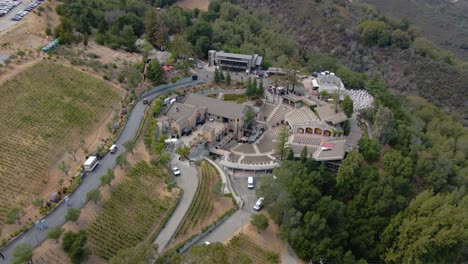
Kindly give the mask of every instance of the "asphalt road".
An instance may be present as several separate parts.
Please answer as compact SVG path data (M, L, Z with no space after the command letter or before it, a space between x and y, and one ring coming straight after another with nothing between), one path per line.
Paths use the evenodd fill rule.
M166 225L160 232L153 243L158 244L158 252L162 253L173 237L190 206L195 196L199 180L197 171L194 166L189 165L188 161L179 161L176 155L172 160L172 164L174 164L178 167L181 172L181 176L175 177L175 181L179 187L181 187L184 191L183 195L177 207L169 220Z
M83 204L82 199L86 200L86 193L91 190L98 188L100 184L99 178L106 173L109 168L113 169L116 165L115 158L122 153L124 149L122 143L135 138L140 125L142 121L145 110L147 106L140 99L136 104L130 115L124 128L119 138L116 142L118 149L115 154L107 154L103 159L99 161L99 164L93 172L87 174L83 179L81 184L71 196L70 194L71 208L83 208ZM62 226L65 222L65 215L68 209L65 203L62 203L57 207L48 215L44 218L49 228L44 230L36 230L33 226L13 241L8 244L4 247L0 249L0 252L5 256L5 260L0 259L0 263L12 263L12 252L13 248L20 244L29 244L34 248L47 239L47 234L51 227ZM186 84L178 85L166 88L144 98L151 100L164 93L184 87L193 85L197 82L193 82Z

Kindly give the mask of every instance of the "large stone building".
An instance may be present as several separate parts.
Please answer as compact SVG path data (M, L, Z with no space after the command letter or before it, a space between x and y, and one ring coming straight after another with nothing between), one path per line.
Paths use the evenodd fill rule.
M209 66L217 66L225 70L236 71L244 71L248 70L249 72L253 72L257 70L260 70L263 62L263 57L256 54L250 55L243 54L229 53L221 51L210 50L208 53Z
M245 123L245 119L247 112L251 111L250 107L246 105L212 98L203 95L190 93L184 99L184 103L175 103L171 106L166 115L171 119L171 126L172 132L180 136L186 131L190 130L198 124L202 123L206 120L223 124L229 132L233 133L233 137L236 138L241 137Z

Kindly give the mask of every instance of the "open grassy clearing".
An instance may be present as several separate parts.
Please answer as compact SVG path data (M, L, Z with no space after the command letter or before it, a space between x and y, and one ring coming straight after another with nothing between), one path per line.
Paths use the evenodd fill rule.
M261 264L266 263L280 263L279 254L261 247L245 234L239 234L231 239L227 245L226 248L228 252L229 263L257 263ZM248 258L251 261L247 261Z
M175 202L176 198L163 195L159 190L161 185L164 185L164 170L144 162L138 162L130 171L127 178L113 190L109 199L104 203L103 208L91 225L87 230L90 246L94 254L109 259L115 255L120 249L132 247L149 236L161 223L162 219L170 207Z
M222 196L222 183L217 170L208 161L203 161L199 167L200 183L194 200L182 224L176 234L175 244L186 239L192 235L201 231L203 227L209 224L226 211L233 207L232 201L230 198Z
M119 94L103 81L69 67L58 64L44 62L36 64L13 78L0 85L0 198L3 204L0 208L0 223L4 222L7 211L27 198L39 196L47 183L48 177L48 171L60 154L65 152L66 147L75 143L101 120L109 111L111 106L118 102Z

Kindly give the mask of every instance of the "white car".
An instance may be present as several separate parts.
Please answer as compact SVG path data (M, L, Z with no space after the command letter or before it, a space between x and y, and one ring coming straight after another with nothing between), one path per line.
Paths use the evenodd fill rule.
M263 206L264 197L260 197L253 207L254 209L255 210L259 211Z
M173 166L172 169L173 172L175 176L180 176L181 174L181 173L178 167L177 166Z
M117 151L117 147L114 143L109 149L111 154L113 154Z
M212 244L208 241L205 241L204 244L208 246L208 245Z

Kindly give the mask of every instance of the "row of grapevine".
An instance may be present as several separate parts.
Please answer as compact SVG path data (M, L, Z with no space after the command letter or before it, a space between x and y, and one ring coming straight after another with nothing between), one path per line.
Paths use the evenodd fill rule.
M86 134L92 126L108 113L110 107L118 102L120 96L106 82L75 69L58 64L46 62L40 62L0 85L0 199L2 203L0 210L0 225L4 220L6 215L11 208L16 206L28 196L41 193L48 178L48 170L57 157L66 151L66 146L77 144L82 134Z
M199 187L197 191L196 196L193 202L189 211L184 219L182 224L176 234L176 237L180 235L184 235L206 219L210 217L212 213L214 205L213 202L216 197L213 195L212 190L213 187L219 179L215 168L211 167L205 160L201 165L200 183Z
M105 203L102 210L87 230L90 245L94 253L104 258L109 259L122 249L131 247L135 245L146 238L155 225L158 225L168 209L174 201L171 198L163 196L157 192L159 185L164 184L162 177L158 172L161 169L144 162L138 162L131 170L128 174L129 177L116 187L112 192L110 197Z
M230 263L237 263L239 259L244 259L247 257L252 261L249 263L256 263L260 264L269 263L280 263L279 254L264 248L255 243L249 237L244 234L240 234L230 240L227 246L228 256L229 254Z

